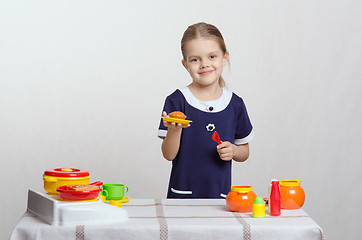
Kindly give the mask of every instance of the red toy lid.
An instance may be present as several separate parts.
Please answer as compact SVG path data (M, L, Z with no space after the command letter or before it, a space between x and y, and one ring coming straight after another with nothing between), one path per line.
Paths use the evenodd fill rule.
M85 177L90 175L88 171L80 169L72 168L57 168L53 169L49 169L44 172L44 175L58 177Z

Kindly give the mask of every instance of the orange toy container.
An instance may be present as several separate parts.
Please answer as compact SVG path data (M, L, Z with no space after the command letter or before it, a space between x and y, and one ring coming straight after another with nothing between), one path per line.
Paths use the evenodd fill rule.
M284 209L298 209L302 207L304 203L305 199L305 193L302 187L300 186L301 180L281 180L283 181L279 181L280 185L281 201L281 208Z
M231 190L228 194L226 198L226 202L228 207L231 211L237 212L241 212L243 213L252 211L253 204L256 197L256 195L252 190L252 186L247 186L240 185L236 186L231 186Z

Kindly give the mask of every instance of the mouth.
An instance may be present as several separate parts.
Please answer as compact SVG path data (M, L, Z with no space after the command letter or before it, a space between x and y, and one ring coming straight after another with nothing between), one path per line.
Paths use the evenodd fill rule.
M200 75L207 75L212 73L214 71L212 70L209 70L205 71L199 72Z

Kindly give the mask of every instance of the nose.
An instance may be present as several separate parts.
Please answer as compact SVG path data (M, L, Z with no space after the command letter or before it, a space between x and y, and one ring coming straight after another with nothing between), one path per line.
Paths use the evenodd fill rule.
M202 59L201 64L200 68L201 67L202 68L206 68L210 66L210 62L209 59Z

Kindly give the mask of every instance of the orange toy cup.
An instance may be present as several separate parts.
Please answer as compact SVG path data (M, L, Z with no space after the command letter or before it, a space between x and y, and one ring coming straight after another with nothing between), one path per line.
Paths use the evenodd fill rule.
M281 180L283 181L279 181L280 185L281 201L281 208L284 209L290 209L288 210L294 209L298 209L302 207L304 203L305 199L305 193L302 187L300 186L301 180Z
M244 186L240 185L238 186L231 186L231 190L228 194L226 198L226 202L228 207L231 211L237 212L241 212L243 213L252 211L253 204L256 197L256 194L252 191L252 187L250 186Z

